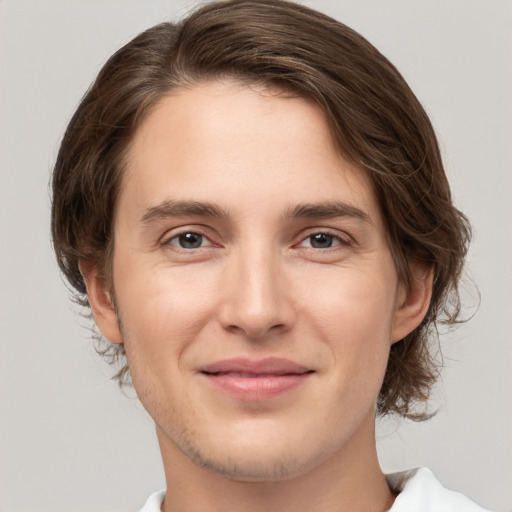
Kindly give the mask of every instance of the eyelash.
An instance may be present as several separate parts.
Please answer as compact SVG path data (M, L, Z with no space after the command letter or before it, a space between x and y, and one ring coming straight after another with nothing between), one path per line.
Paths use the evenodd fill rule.
M343 236L334 233L328 230L319 230L310 232L307 236L303 237L298 244L295 244L295 246L299 246L308 240L311 241L312 237L320 235L326 236L331 238L335 244L331 246L323 248L317 247L313 247L309 246L308 249L326 251L330 249L336 250L337 248L344 247L348 247L352 245L353 241L348 235Z
M188 252L194 250L201 249L208 247L217 246L207 236L199 230L184 230L162 240L161 245L164 246L172 246L176 248L176 250ZM348 247L353 245L353 240L348 234L344 237L327 230L316 230L310 232L305 236L302 235L298 243L294 243L293 247L299 247L307 241L312 239L312 237L322 235L331 238L334 244L324 248L308 246L303 248L316 251L322 251L335 250L340 247ZM174 244L173 242L186 235L195 235L201 238L201 245L198 247L190 247L188 248L179 246L178 243ZM208 240L208 245L204 246L202 244L204 240Z
M204 248L202 245L199 247L186 248L172 243L175 239L177 242L179 238L188 235L195 235L202 238L202 242L206 239L209 243L207 247L214 246L216 245L203 233L197 230L185 230L175 234L162 240L161 245L164 246L168 246L170 245L174 247L178 250L185 251L189 251L191 250Z

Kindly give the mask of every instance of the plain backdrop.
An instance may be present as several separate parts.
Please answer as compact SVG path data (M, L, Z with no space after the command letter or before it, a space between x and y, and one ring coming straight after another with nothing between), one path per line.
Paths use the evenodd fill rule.
M50 245L48 181L62 132L82 95L108 56L140 31L160 21L182 17L195 2L152 0L0 0L0 512L137 511L149 493L165 486L153 425L133 395L124 396L110 379L111 369L95 354L85 321L68 299L68 292L59 275ZM313 0L302 2L327 13L360 31L399 68L434 120L457 204L473 221L475 236L467 267L481 294L481 306L471 322L443 338L444 372L433 407L440 409L436 417L424 424L388 420L379 426L379 449L383 468L388 471L428 465L446 486L460 490L482 504L499 512L512 511L512 232L512 69L512 2L508 0ZM465 295L471 313L477 300L475 289L468 283Z

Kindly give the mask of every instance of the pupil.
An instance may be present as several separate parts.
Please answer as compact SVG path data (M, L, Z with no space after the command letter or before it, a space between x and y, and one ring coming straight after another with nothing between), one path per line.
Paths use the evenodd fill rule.
M179 243L182 248L197 248L201 246L202 242L202 235L195 233L186 233L179 236Z
M317 233L319 234L312 235L310 238L311 243L312 247L317 248L328 248L332 246L333 241L333 237L330 235L322 233Z

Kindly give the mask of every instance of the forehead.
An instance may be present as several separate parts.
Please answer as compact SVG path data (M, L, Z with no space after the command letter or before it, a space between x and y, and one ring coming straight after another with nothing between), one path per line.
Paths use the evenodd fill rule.
M272 205L287 209L297 203L340 200L340 195L349 202L364 203L372 216L377 215L372 185L366 173L344 160L336 149L330 128L323 111L313 102L282 91L249 86L232 81L215 81L177 90L160 101L147 116L137 131L127 153L127 163L121 191L120 203L130 203L132 207L146 208L152 204L175 198L189 200L212 201L226 204L226 209L255 205L268 210Z

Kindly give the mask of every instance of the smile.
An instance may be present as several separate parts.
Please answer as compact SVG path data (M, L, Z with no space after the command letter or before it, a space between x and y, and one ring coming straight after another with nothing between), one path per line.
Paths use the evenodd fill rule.
M238 399L253 401L269 400L294 389L305 383L315 371L304 367L288 360L275 358L269 358L257 361L244 358L239 358L216 362L201 369L201 374L205 376L213 387Z

